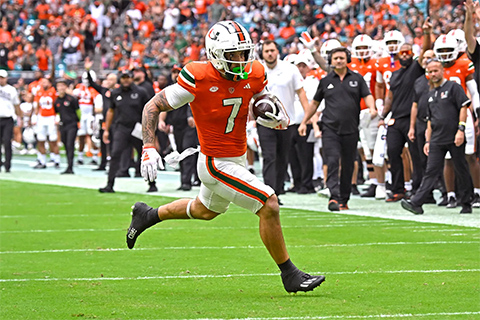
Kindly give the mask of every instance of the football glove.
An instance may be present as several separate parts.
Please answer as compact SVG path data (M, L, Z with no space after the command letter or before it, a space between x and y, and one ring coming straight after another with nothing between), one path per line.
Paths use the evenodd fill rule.
M289 119L287 115L283 112L281 112L277 115L274 114L270 112L266 112L265 115L270 119L266 119L261 117L257 117L256 122L261 125L272 129L283 130L287 129L287 128L289 124Z
M315 45L316 39L312 38L308 32L302 32L301 36L299 39L306 48L313 52L316 50Z
M157 169L159 168L163 170L164 168L161 156L158 154L157 150L153 147L143 147L142 155L141 170L141 174L145 181L149 181L152 182L156 180L157 174Z

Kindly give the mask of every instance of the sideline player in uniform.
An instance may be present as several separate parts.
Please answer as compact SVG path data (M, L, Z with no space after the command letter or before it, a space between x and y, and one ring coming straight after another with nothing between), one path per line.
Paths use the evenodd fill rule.
M215 24L208 32L205 41L208 61L188 63L182 70L177 83L166 88L145 104L142 123L144 143L141 168L143 177L151 181L155 180L158 165L162 161L154 146L155 132L160 112L174 109L189 103L196 123L201 148L197 167L202 183L199 194L195 199L181 199L157 208L138 202L133 206L131 223L127 233L127 246L133 248L138 236L146 229L161 221L172 219L195 219L210 220L227 211L229 204L232 202L255 213L259 218L260 235L271 256L279 266L284 287L287 292L310 291L324 282L325 276L312 276L301 271L291 262L285 245L280 222L278 200L272 188L262 183L245 167L246 139L246 124L250 100L254 95L265 92L266 80L264 67L254 59L254 46L249 35L244 27L234 21L223 21ZM277 115L270 114L270 119L257 118L257 122L265 126L282 129L287 127L289 122L284 110Z
M84 162L83 158L85 145L86 143L92 155L92 159L91 164L96 165L98 164L98 147L93 143L91 138L94 132L95 114L101 114L103 110L103 102L102 97L89 83L87 70L82 75L82 82L78 84L73 91L73 95L78 99L79 106L81 113L80 123L77 135L79 142L78 156L77 163L82 165ZM93 70L89 70L90 74L94 83L96 80L96 75Z
M373 41L370 36L361 34L355 37L352 43L352 61L349 65L350 69L362 75L375 100L376 89L377 61L373 57ZM378 127L379 117L371 118L369 110L366 105L363 98L361 102L360 123L360 139L364 152L366 161L371 164L375 144L378 131ZM373 166L374 174L372 177L372 183L369 188L369 190L361 195L363 197L374 197L377 199L384 199L386 195L383 167Z
M465 92L470 94L472 105L467 110L465 137L466 143L465 152L471 175L473 180L475 191L473 202L474 207L480 207L480 197L476 194L480 193L480 185L479 164L476 157L475 142L475 126L471 108L476 109L479 107L479 96L476 82L474 78L475 69L472 62L463 54L465 49L461 43L452 35L441 35L436 40L434 46L434 52L439 61L443 63L444 71L444 77L448 80L453 81L461 85ZM455 208L457 204L455 190L455 173L453 164L450 153L447 153L445 163L444 174L448 200L447 208Z
M50 148L51 156L54 155L53 158L55 164L55 168L59 168L60 159L58 143L57 144L58 137L58 133L56 121L56 114L53 103L56 98L56 91L52 84L52 78L42 78L40 83L41 87L37 92L34 101L35 112L37 115L36 129L38 154L38 164L33 168L38 169L46 169L46 151L45 144L48 136L48 141Z

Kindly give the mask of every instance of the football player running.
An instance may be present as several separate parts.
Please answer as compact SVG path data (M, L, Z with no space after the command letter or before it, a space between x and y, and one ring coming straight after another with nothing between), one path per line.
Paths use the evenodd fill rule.
M160 111L169 111L189 103L196 123L200 144L200 153L197 166L202 183L199 194L195 199L181 199L156 208L137 202L132 208L132 220L126 236L128 248L133 248L138 236L146 229L161 221L173 219L193 219L210 220L227 211L229 204L234 203L256 214L259 218L260 237L273 259L279 266L284 287L287 292L311 291L325 280L325 276L312 276L299 270L290 260L284 241L280 222L278 201L273 189L261 182L245 167L246 139L246 124L250 101L257 94L264 93L267 82L264 68L259 62L254 60L254 45L246 29L235 21L223 21L215 24L207 33L205 43L208 61L188 63L182 70L177 83L169 86L155 96L145 105L142 122L144 142L141 169L143 178L151 181L155 180L161 159L154 146L155 132ZM285 113L281 112L277 115L271 114L269 119L262 119L262 125L272 128L286 128L289 121Z
M480 208L480 165L476 159L475 150L475 126L472 112L478 108L480 103L478 90L474 75L475 69L472 63L464 53L466 48L464 44L464 33L460 30L454 30L453 34L442 35L437 38L434 45L434 52L439 61L443 63L444 67L444 76L447 80L454 81L461 85L467 94L470 94L472 105L467 111L465 135L466 144L465 151L475 189L472 205L475 208ZM449 153L447 153L444 171L445 182L448 195L448 199L447 208L455 208L457 204L455 192L455 174L453 164Z

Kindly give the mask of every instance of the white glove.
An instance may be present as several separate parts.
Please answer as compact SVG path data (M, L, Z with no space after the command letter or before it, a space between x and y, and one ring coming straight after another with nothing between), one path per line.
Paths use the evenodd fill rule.
M306 31L304 32L302 32L301 36L299 39L306 48L313 52L314 51L316 50L315 46L316 38L315 39L311 37L311 35Z
M274 115L274 114L270 112L266 112L265 115L270 119L266 119L261 117L257 117L256 122L261 125L272 129L284 130L288 128L289 123L289 119L287 115L282 112L279 113L279 115Z
M142 155L141 170L141 174L145 181L149 181L152 182L156 180L157 174L157 169L159 168L163 170L164 168L161 156L158 154L157 150L153 147L143 147Z

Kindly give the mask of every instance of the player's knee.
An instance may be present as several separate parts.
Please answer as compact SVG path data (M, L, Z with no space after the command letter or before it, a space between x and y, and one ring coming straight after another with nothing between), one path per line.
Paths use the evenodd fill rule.
M191 209L191 215L192 215L194 219L205 220L211 220L218 216L220 214L205 207L199 200L193 202L190 211Z
M257 213L257 215L265 217L275 217L279 215L279 207L277 195L273 194L274 195L270 196L265 204Z

